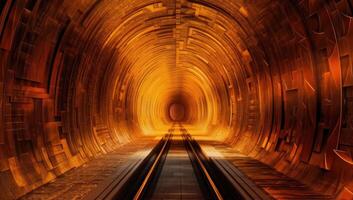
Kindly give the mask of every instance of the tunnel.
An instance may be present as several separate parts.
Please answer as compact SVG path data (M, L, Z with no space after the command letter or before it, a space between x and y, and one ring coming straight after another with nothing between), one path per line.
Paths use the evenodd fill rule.
M171 169L160 172L154 187L181 188L177 194L151 199L182 199L195 191L192 185L199 181L194 162L186 160L189 151L194 152L192 156L201 166L201 173L206 173L207 185L218 187L221 194L224 189L229 198L245 193L252 199L353 199L353 0L0 0L0 199L109 199L94 197L108 192L106 188L130 190L144 172L143 166L148 166L147 158L164 159L160 162ZM170 146L171 154L157 154ZM172 168L186 165L190 168ZM174 174L170 179L164 173ZM123 199L116 196L120 190L111 199ZM198 196L190 196L194 199L203 199Z

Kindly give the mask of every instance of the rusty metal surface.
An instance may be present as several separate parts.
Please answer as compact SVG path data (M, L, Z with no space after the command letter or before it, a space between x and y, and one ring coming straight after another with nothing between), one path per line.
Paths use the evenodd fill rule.
M164 101L177 101L187 104L184 119L209 133L209 138L220 138L236 150L265 163L288 176L313 187L317 192L344 197L353 197L353 85L352 52L353 44L353 0L263 0L259 1L217 0L70 0L56 1L34 0L4 0L0 6L0 186L4 199L17 198L100 155L108 153L147 132L157 131L165 116L161 105L153 107L149 100L162 96ZM143 79L150 70L157 72L142 86ZM162 94L159 89L164 86L171 89ZM149 84L158 78L163 79L162 83ZM153 93L148 96L141 88L146 88ZM169 71L178 81L169 77ZM165 64L167 72L160 70Z

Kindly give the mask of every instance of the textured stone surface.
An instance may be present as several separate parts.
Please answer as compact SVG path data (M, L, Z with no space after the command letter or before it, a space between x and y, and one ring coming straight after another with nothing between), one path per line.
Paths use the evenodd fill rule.
M72 169L63 175L25 195L20 199L27 200L48 200L52 199L73 200L83 199L88 193L109 178L115 175L123 165L124 163L129 162L129 159L139 151L149 151L155 142L152 140L148 140L140 139L128 144L124 145L109 153L99 156L93 160L88 162L77 168Z
M266 164L250 157L240 153L229 146L224 144L218 143L209 144L208 142L203 145L203 150L206 151L208 156L213 157L216 159L226 160L230 162L235 167L239 170L259 187L275 199L334 199L334 196L330 195L326 195L325 193L329 193L329 191L315 191L315 189L299 181L287 176ZM207 146L211 145L214 147L213 152L207 152L207 147Z

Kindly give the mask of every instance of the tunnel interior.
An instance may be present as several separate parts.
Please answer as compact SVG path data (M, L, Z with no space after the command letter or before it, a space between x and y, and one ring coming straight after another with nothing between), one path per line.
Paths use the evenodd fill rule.
M134 144L142 138L154 140L163 136L174 123L182 123L196 139L202 142L217 141L242 154L250 157L308 186L319 193L340 197L353 198L353 0L345 0L163 0L1 0L0 5L0 186L4 200L19 198L103 155L107 155L126 144Z
M183 122L187 121L187 116L189 115L187 110L188 110L184 103L182 102L174 102L176 103L172 103L169 107L169 117L170 121L175 122L179 122L183 123Z

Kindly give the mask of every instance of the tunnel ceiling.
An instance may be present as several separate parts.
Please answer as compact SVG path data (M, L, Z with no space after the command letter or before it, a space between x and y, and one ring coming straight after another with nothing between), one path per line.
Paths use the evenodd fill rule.
M349 0L274 0L100 0L53 0L5 0L0 6L0 93L0 184L11 185L13 189L5 192L8 197L19 196L82 164L100 154L110 152L116 147L143 135L156 136L164 134L173 122L182 122L195 135L226 142L237 150L262 161L289 175L305 182L326 193L335 193L339 189L331 183L335 180L352 192L353 114L353 73L352 69L353 37L352 22L353 2Z

